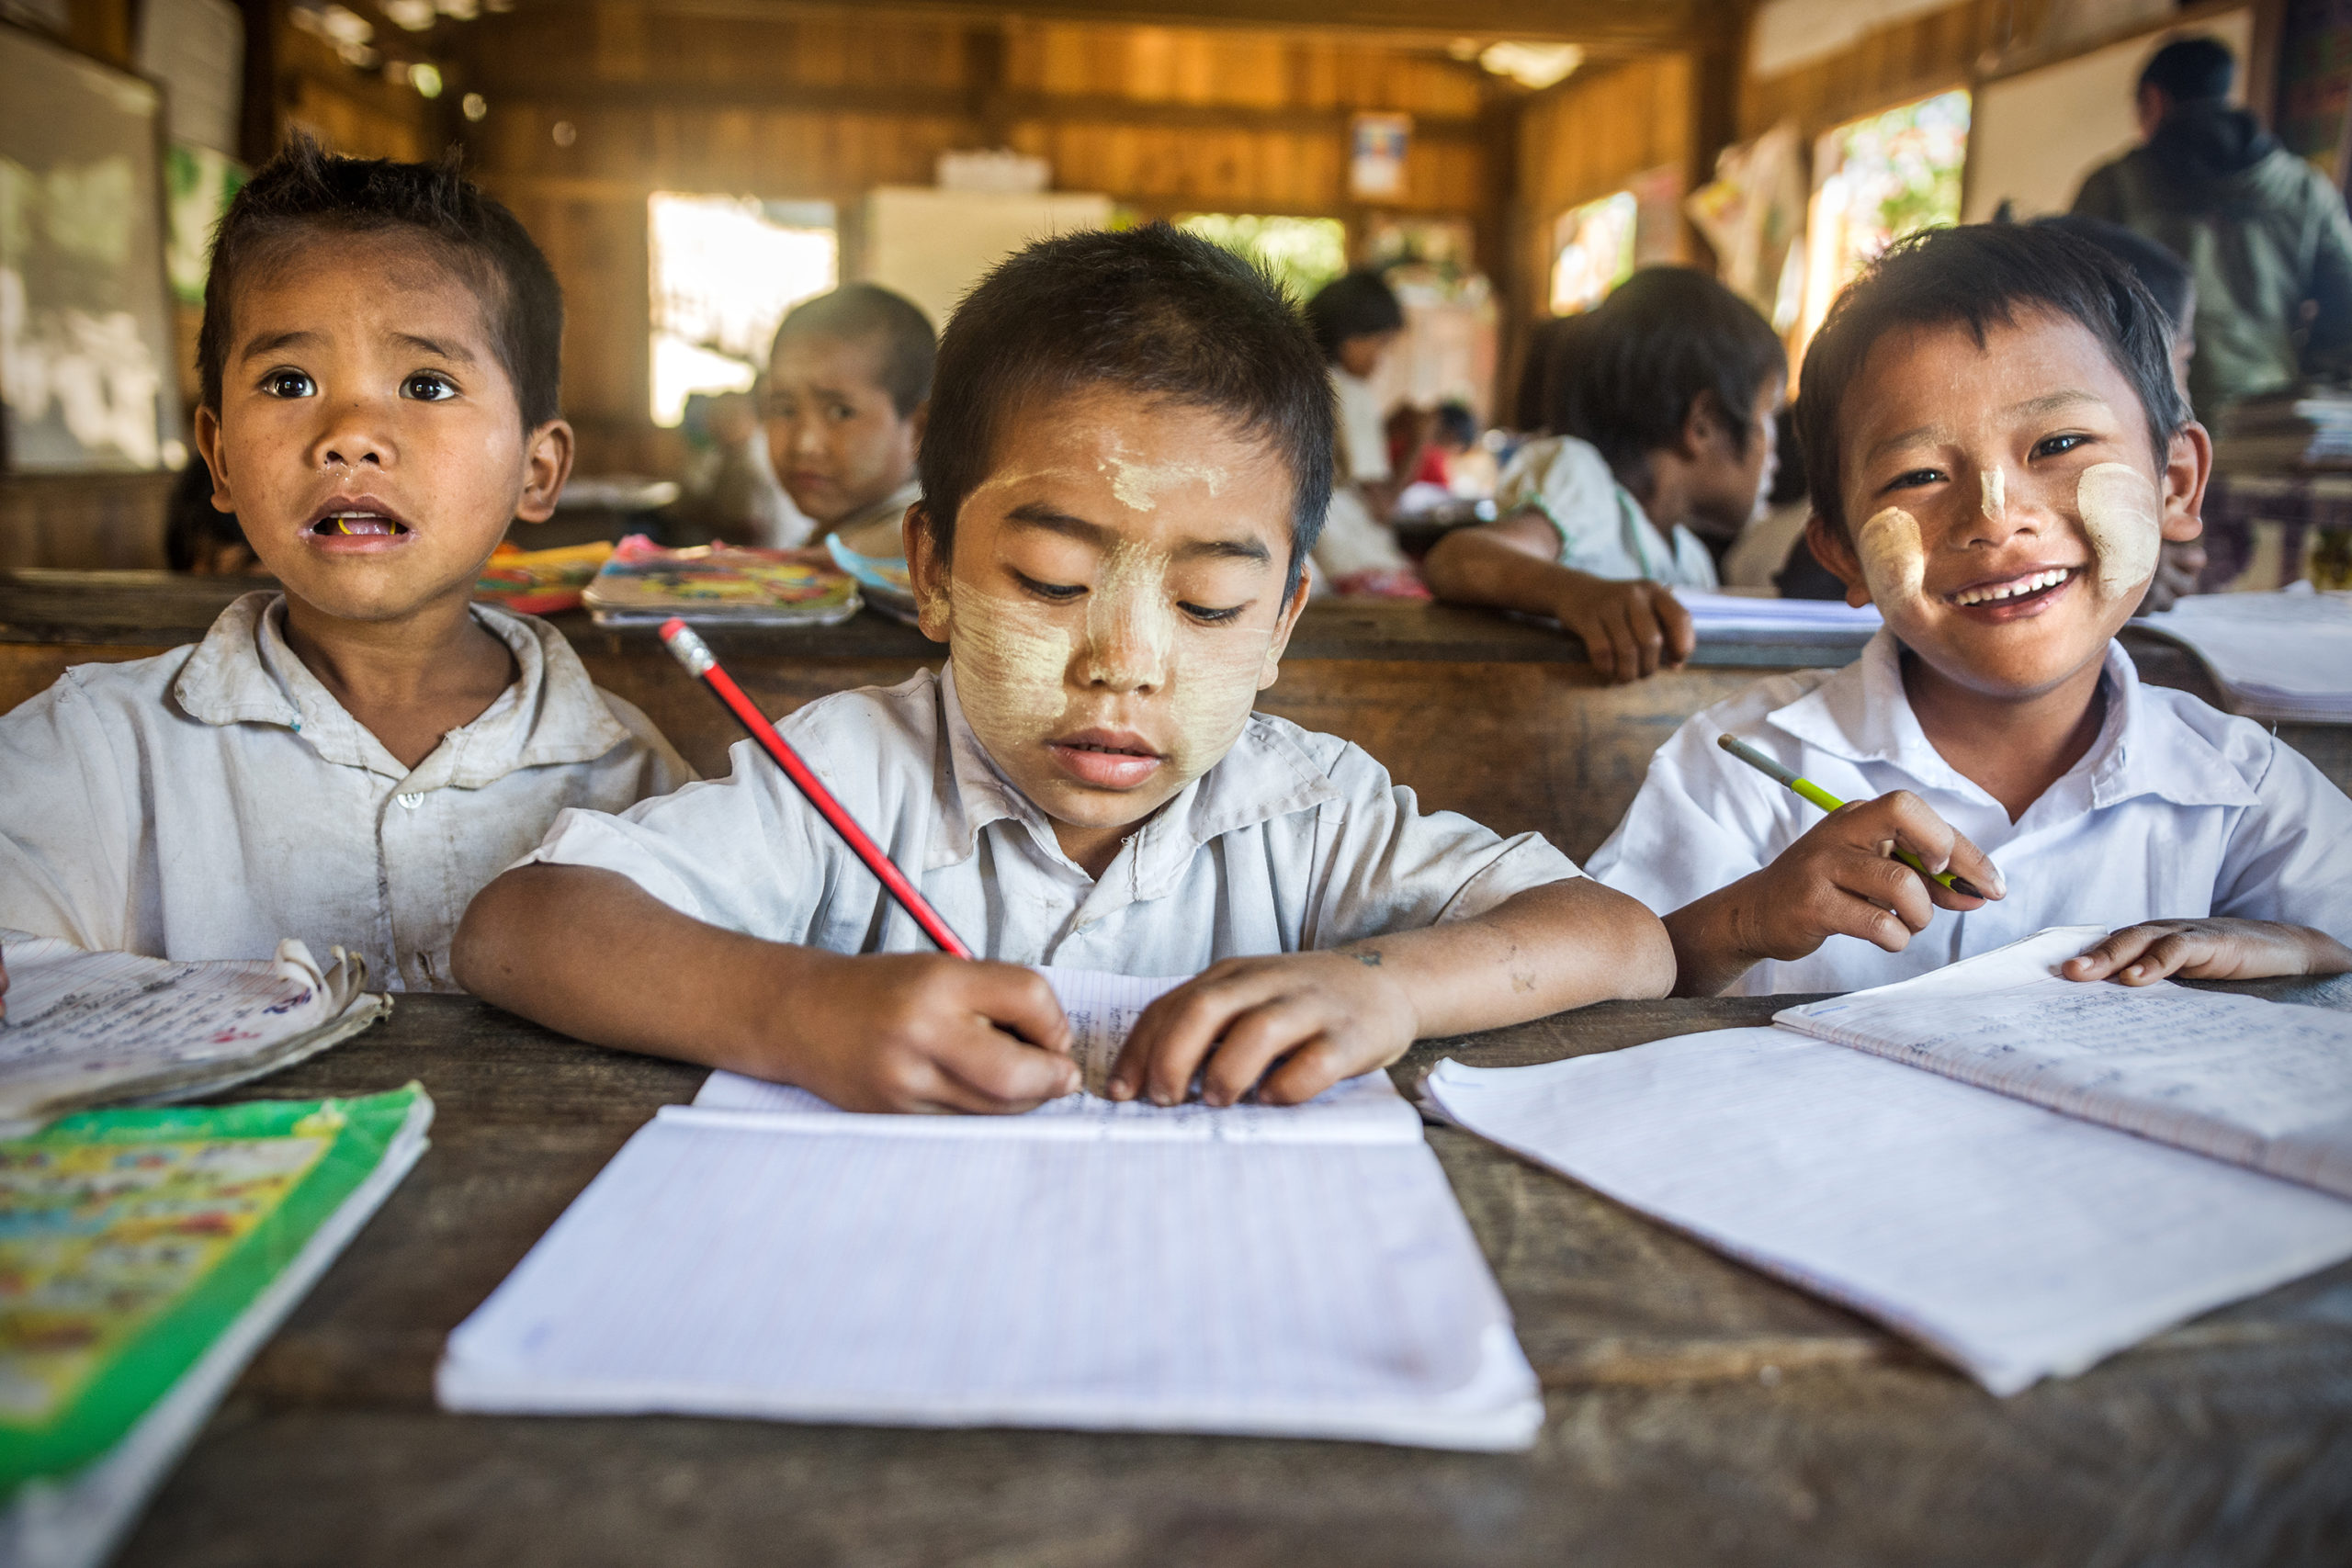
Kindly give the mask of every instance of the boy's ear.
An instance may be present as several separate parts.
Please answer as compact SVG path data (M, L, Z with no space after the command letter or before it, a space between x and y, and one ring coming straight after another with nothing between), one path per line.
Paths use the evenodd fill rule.
M236 510L221 453L222 433L219 415L211 409L199 405L193 420L193 433L197 446L213 480L211 503L216 511L233 513Z
M1683 422L1679 436L1679 452L1685 459L1695 461L1708 457L1717 448L1727 445L1732 427L1722 405L1712 389L1702 389L1693 397Z
M918 608L918 628L933 641L947 643L952 623L949 591L950 560L936 548L936 540L924 502L918 501L908 508L902 519L902 545Z
M1815 559L1846 586L1846 601L1850 607L1860 608L1872 603L1857 554L1842 531L1815 511L1808 515L1805 526L1805 540Z
M2212 468L2212 445L2210 434L2202 424L2192 421L2173 435L2165 454L2160 527L2161 536L2168 542L2186 542L2199 537L2202 531L2201 504Z
M524 490L514 507L515 516L527 523L541 523L552 515L575 457L575 434L567 422L556 419L537 427L527 436Z
M1313 590L1310 575L1303 562L1299 579L1279 615L1265 654L1258 687L1261 691L1271 687L1278 678L1280 661L1286 649L1288 640Z

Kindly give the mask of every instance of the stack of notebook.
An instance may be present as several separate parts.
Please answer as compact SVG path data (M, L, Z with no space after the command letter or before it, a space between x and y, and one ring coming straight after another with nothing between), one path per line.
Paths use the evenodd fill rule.
M2233 713L2265 721L2352 724L2352 594L2306 591L2227 593L2184 597L2169 612L2140 617L2133 625L2185 645L2196 654L2221 688L2225 706Z
M659 625L675 616L710 627L835 625L854 615L862 604L856 583L846 574L813 553L719 546L667 550L639 535L625 537L584 591L582 601L598 626Z
M2215 442L2215 465L2222 472L2323 468L2352 468L2352 389L2314 385L2245 400L2230 407L2220 418Z

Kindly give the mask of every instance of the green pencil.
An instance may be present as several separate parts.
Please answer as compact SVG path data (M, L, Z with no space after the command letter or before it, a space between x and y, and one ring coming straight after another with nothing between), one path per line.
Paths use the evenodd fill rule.
M1718 745L1728 753L1759 771L1827 813L1842 808L1847 803L1726 733L1719 736ZM1984 896L1970 881L1949 873L1929 874L1922 862L1911 852L1898 849L1894 852L1894 858L1939 884L1965 896L1981 898Z

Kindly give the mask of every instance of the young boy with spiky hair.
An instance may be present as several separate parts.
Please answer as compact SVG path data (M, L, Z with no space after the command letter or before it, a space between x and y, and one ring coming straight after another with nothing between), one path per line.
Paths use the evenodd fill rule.
M364 955L375 981L400 989L453 989L447 946L469 897L569 807L614 811L683 783L686 769L640 712L594 687L561 636L541 622L470 603L480 569L514 519L548 516L572 461L571 432L557 414L561 298L545 260L514 216L444 166L333 158L300 140L239 192L215 243L199 346L202 400L195 423L219 510L234 513L254 554L284 587L236 600L198 644L146 660L74 667L47 693L0 718L0 927L172 959L266 959L286 936Z
M2165 542L2195 538L2211 448L2177 385L2166 319L2148 292L2106 253L2053 230L1995 225L1937 231L1892 247L1837 302L1806 356L1797 418L1814 494L1807 542L1857 605L1876 604L1886 626L1850 667L1770 679L1688 722L1660 750L1627 818L1593 860L1594 874L1666 914L1684 994L1845 990L1911 976L2059 924L2098 924L2112 933L2064 966L2072 979L2240 978L2352 970L2352 804L2303 757L2254 723L2220 714L2186 694L2143 686L2114 635L2143 599ZM1728 733L1851 804L1826 816L1716 747ZM1945 888L1889 856L1899 846L1986 895Z
M1295 1101L1398 1056L1417 1036L1498 1026L1609 997L1660 994L1671 981L1665 936L1646 909L1592 883L1534 834L1507 840L1453 813L1426 813L1357 747L1252 711L1306 599L1302 570L1332 486L1333 405L1317 349L1277 285L1209 243L1156 225L1045 241L1004 263L959 307L944 337L908 543L923 630L949 647L945 673L821 699L786 719L783 732L984 962L940 956L761 751L740 744L732 775L612 818L570 812L532 856L477 898L456 950L461 978L482 996L585 1039L795 1083L850 1110L1019 1111L1077 1088L1068 1024L1035 964L1146 975L1198 974L1146 1013L1110 1077L1113 1095L1178 1101L1200 1074L1204 1099Z

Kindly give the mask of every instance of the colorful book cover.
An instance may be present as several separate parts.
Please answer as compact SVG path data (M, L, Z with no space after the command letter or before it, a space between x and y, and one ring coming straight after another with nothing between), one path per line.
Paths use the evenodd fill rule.
M835 624L854 614L862 603L854 581L816 553L720 546L666 550L639 535L624 538L586 591L583 600L600 623L662 620L673 615L695 621L753 625Z
M69 1481L107 1456L207 1359L218 1393L423 1150L433 1103L418 1084L368 1098L90 1111L66 1117L32 1136L0 1142L0 1506L17 1507L29 1492ZM209 1397L187 1415L186 1430L153 1442L155 1479L210 1404ZM226 1366L215 1352L229 1339L238 1343Z
M614 553L614 546L607 541L542 550L525 550L509 542L502 543L480 573L474 597L522 614L552 615L577 608L585 589Z

